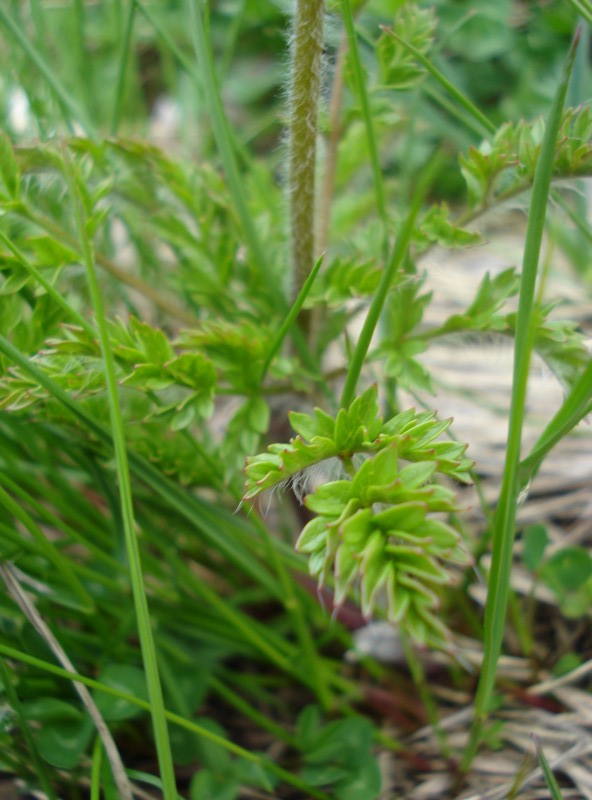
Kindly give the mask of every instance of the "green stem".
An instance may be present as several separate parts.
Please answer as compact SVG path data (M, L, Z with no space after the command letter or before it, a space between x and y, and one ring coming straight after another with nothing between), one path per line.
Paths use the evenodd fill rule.
M11 39L17 42L20 47L44 78L64 114L65 122L71 132L73 129L72 120L78 122L92 138L97 138L97 129L83 108L79 105L77 101L67 90L53 69L30 39L5 8L5 4L0 2L0 23L8 30Z
M110 413L111 427L119 487L119 492L127 555L141 648L149 695L154 735L165 800L177 800L176 782L157 661L144 582L139 546L136 534L129 467L114 359L101 290L98 282L92 245L88 232L89 221L84 217L83 206L77 188L77 176L65 150L64 151L72 199L91 299L96 319L102 351Z
M538 265L552 175L555 148L561 122L563 107L579 37L577 32L566 61L549 116L539 158L536 166L523 261L515 343L513 381L506 458L495 523L491 566L484 622L484 654L482 670L475 701L474 719L468 746L461 766L463 771L467 772L477 751L483 727L488 715L496 677L497 662L501 651L509 593L519 487L519 466L529 367L534 338L533 309Z
M342 0L342 10L345 29L347 34L352 64L353 75L366 131L366 137L369 150L375 193L377 211L383 225L383 247L385 260L388 252L388 218L385 193L377 142L374 130L373 118L366 86L366 82L359 52L350 0Z
M548 424L528 455L520 464L519 479L519 490L525 489L536 473L543 460L553 447L574 427L586 416L590 413L592 405L592 361L590 361L576 381L560 408Z
M397 273L406 256L413 231L416 217L420 209L425 192L436 170L440 165L440 158L435 158L428 165L420 177L406 218L401 227L389 260L384 270L378 287L372 301L351 360L341 398L340 405L343 409L349 407L353 399L360 374L389 291Z
M321 256L317 261L302 286L287 316L275 336L267 356L262 371L261 384L262 386L268 370L275 356L279 351L284 340L292 325L296 319L308 295L321 266L323 258Z
M344 70L348 48L347 41L344 37L340 44L335 67L335 73L332 86L328 120L327 139L323 181L320 195L321 199L319 214L319 220L317 246L320 253L324 252L326 248L329 234L331 215L331 210L336 180L339 142L341 135L341 125L340 121L344 89Z
M197 734L206 740L214 743L240 758L257 765L275 775L288 784L304 792L304 796L322 800L330 800L329 795L322 791L315 789L303 780L278 766L267 757L250 751L232 742L202 726L169 711L165 711L165 718L176 726ZM151 703L137 697L70 670L65 669L6 645L0 642L0 654L6 657L29 665L48 673L86 686L94 690L130 703L143 710L151 711Z
M300 291L313 267L315 255L315 181L317 124L322 62L324 0L298 0L292 32L291 68L289 95L289 178L292 263L296 294Z
M383 31L394 38L399 44L407 49L425 68L452 97L479 122L485 132L489 134L495 133L496 129L495 125L461 92L434 66L430 59L426 58L419 50L401 37L393 30L385 26L381 26Z
M592 3L589 2L589 0L568 0L571 4L590 25L592 25Z
M212 52L208 40L201 9L201 0L186 0L193 43L216 144L220 153L226 176L243 230L244 236L254 261L262 277L267 283L271 294L281 295L274 286L269 286L270 271L267 256L261 242L248 205L241 175L238 166L232 135L221 99Z
M179 305L174 298L152 286L139 277L126 271L98 251L95 256L96 263L121 283L138 292L155 304L161 310L189 327L195 327L197 323L196 317ZM43 229L62 243L75 249L79 249L75 238L66 230L50 219L25 206L19 206L15 211L19 216L28 220Z
M112 136L116 135L118 130L122 111L125 87L125 81L129 57L131 38L136 7L136 0L129 0L128 13L124 35L115 92L115 97L110 131Z
M97 736L94 743L93 749L92 760L91 777L90 800L100 800L101 781L102 759L102 755L103 751L101 739Z
M0 486L0 507L4 508L6 512L20 522L38 545L40 550L48 561L62 576L67 585L79 600L85 612L90 614L96 608L92 596L88 593L75 574L70 561L62 556L55 544L45 535L43 531L26 511Z

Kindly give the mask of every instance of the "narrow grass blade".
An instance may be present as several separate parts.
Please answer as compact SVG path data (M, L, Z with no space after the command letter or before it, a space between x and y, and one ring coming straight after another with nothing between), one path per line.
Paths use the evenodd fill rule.
M288 771L284 770L265 757L245 749L216 734L208 729L169 711L165 711L165 715L168 721L222 747L231 753L252 763L260 765L264 769L275 775L288 784L304 792L305 796L320 800L331 800L328 794L314 788ZM150 703L137 697L70 670L62 668L14 648L5 645L0 642L0 654L10 659L24 663L48 673L86 686L91 689L120 699L146 711L150 711Z
M505 465L494 527L492 558L484 623L484 658L475 703L474 720L469 742L462 765L463 771L468 771L478 747L482 728L488 714L496 677L497 663L501 650L510 585L515 524L519 491L519 466L529 367L534 339L533 313L538 265L552 175L556 142L558 136L567 89L579 38L576 34L568 55L549 115L541 149L535 172L523 260L514 352L513 382Z
M227 36L222 56L220 60L220 74L223 78L228 74L235 52L239 37L240 32L246 16L248 0L239 0L238 8L235 9Z
M407 49L437 81L472 117L478 121L481 127L486 134L490 134L495 133L496 129L495 125L453 84L435 67L431 60L422 54L419 50L399 36L395 31L385 26L381 26L382 30L394 38L399 44Z
M249 210L243 185L239 170L233 143L216 78L216 71L205 29L199 0L186 0L190 29L209 112L214 135L237 212L240 218L246 241L257 267L271 294L279 294L269 279L271 274L264 249L261 243Z
M100 800L101 790L102 755L103 751L100 737L97 736L94 744L92 758L92 763L90 783L90 800Z
M72 132L72 121L82 126L91 137L97 137L97 130L85 111L67 90L55 72L11 15L6 9L5 5L0 3L0 23L5 27L12 37L39 71L56 97L61 108L66 110L70 116L64 120Z
M42 553L61 575L67 585L78 599L82 605L83 610L87 613L91 613L94 608L94 601L77 578L68 559L64 557L50 540L46 536L30 515L26 513L0 485L0 504L6 511L20 522L39 546Z
M534 737L537 752L537 756L542 769L545 780L551 796L552 800L563 800L563 795L538 739Z
M60 644L42 618L37 610L20 585L11 566L7 564L0 564L0 575L9 593L24 614L28 621L50 649L57 660L65 670L74 672L74 667ZM89 714L102 741L106 751L120 795L123 800L133 800L131 788L125 769L114 740L93 699L85 685L75 680L74 687L83 705Z
M166 29L165 25L161 23L155 15L151 7L145 4L140 0L135 0L136 6L151 26L164 45L170 52L179 64L196 83L201 89L201 80L199 70L194 64L177 45L172 37Z
M129 452L129 463L133 472L176 510L195 526L208 544L217 550L233 564L266 588L274 597L281 597L281 589L269 572L241 543L246 537L253 538L253 530L247 523L224 509L213 506L184 490L166 477L140 455ZM32 377L52 395L74 414L77 419L107 447L114 446L110 432L12 345L6 338L0 335L0 351Z
M413 231L416 217L420 209L425 194L440 164L440 160L437 156L427 166L419 177L416 189L406 218L402 224L397 236L390 258L383 271L379 285L373 298L349 366L340 402L341 408L347 408L351 403L354 397L357 384L368 351L388 294L394 279L406 256Z
M94 63L89 57L85 43L85 23L86 5L85 0L73 0L71 7L72 18L73 22L74 36L70 37L70 45L72 49L71 71L75 73L79 82L79 96L89 99L93 97L94 93L93 79ZM96 106L91 103L85 108L89 118L92 122Z
M113 114L111 122L110 131L112 136L116 135L119 128L123 104L125 89L125 83L129 57L131 39L136 8L136 4L135 0L129 0L128 13L126 22L119 63L118 74L115 89L113 108Z
M111 341L100 288L97 278L92 244L88 232L89 220L84 216L82 200L77 191L77 179L74 166L66 155L65 163L68 168L71 197L81 245L89 290L98 328L104 367L121 507L129 569L144 667L150 700L154 735L165 800L177 800L176 781L166 719L164 715L164 704L144 582L139 545L136 534L128 458L125 440L123 417L121 412L114 357L111 348Z
M534 477L543 460L555 445L592 411L592 360L577 380L560 408L548 424L527 457L521 461L519 471L519 486L521 492Z
M94 558L103 563L111 574L124 570L124 566L98 546L96 541L92 537L94 532L85 531L86 537L66 524L50 511L46 504L39 502L7 475L0 471L0 498L3 486L16 497L28 505L43 523L50 526L57 531L63 532L70 540L78 543L88 550Z
M366 86L366 82L359 52L351 4L350 0L342 0L341 4L345 30L347 34L354 79L362 116L366 130L366 137L369 150L372 171L377 211L383 226L383 249L386 257L388 250L388 216L386 202L386 196L383 179L371 108Z
M553 192L553 201L559 205L576 227L581 235L590 243L592 243L592 231L586 219L585 208L583 213L577 213L565 200L558 192ZM585 198L580 198L584 200L584 206L588 207Z
M567 0L589 24L592 25L592 3L588 0Z
M321 256L314 265L308 277L301 288L288 314L279 329L275 337L271 346L262 370L261 384L263 384L266 374L273 359L280 349L285 338L296 319L310 291L322 264L323 256Z

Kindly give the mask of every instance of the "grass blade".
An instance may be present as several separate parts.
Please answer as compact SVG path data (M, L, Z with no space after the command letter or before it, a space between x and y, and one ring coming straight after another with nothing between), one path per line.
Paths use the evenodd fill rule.
M128 459L125 441L123 417L120 406L115 364L102 296L96 272L92 245L88 232L89 220L84 216L82 200L77 191L77 177L71 162L66 156L65 163L68 168L72 202L81 244L91 299L96 319L104 366L121 508L129 570L143 661L150 700L154 735L165 800L177 800L176 781L166 719L164 715L164 704L145 588L139 546L136 533Z
M13 568L8 564L0 564L0 576L4 582L9 594L21 610L29 622L51 651L63 668L73 672L74 668L68 656L18 582ZM110 763L120 796L124 800L132 800L132 790L122 761L113 738L95 703L86 686L79 682L74 681L74 687L83 705L90 716L102 741Z
M342 0L341 4L345 29L347 34L352 63L353 74L362 116L366 130L366 137L370 155L377 211L383 226L383 249L386 257L388 250L388 216L386 204L386 197L373 121L363 68L360 57L357 41L353 15L350 0Z
M41 552L62 576L65 582L79 600L86 613L92 613L94 606L94 601L76 576L68 559L64 558L57 548L46 536L41 528L35 522L31 516L25 512L13 498L0 486L0 505L12 516L19 521L28 532L32 538L39 546Z
M577 380L560 408L548 424L527 457L521 461L519 471L520 491L524 490L535 475L543 460L553 447L592 411L592 362L590 362Z
M571 72L579 39L577 32L567 57L550 112L535 173L523 260L514 352L513 382L505 465L495 521L492 556L484 623L484 658L475 703L474 719L468 746L462 764L463 771L468 771L478 747L482 728L488 714L496 677L497 663L501 650L509 592L519 485L519 467L529 368L534 338L533 312L538 265L552 175L555 149Z
M394 38L399 44L407 49L437 81L474 119L478 121L482 129L488 134L495 133L496 129L495 125L453 84L435 67L431 60L425 57L419 50L399 36L395 31L385 26L381 26L382 30Z
M589 2L589 0L568 0L571 4L588 23L592 26L592 3Z
M563 795L551 768L546 758L540 743L536 737L534 737L537 752L537 756L542 769L546 784L551 794L552 800L563 800Z
M304 792L305 796L320 800L330 800L329 795L322 791L315 789L304 781L278 766L264 756L252 752L239 746L206 728L169 711L165 711L166 719L172 723L204 738L224 748L235 755L252 763L257 764L278 777L286 783ZM150 703L137 697L70 670L62 668L26 653L0 643L0 655L26 664L62 678L82 684L92 689L125 701L145 711L150 711Z
M100 738L97 735L93 748L91 773L90 782L90 800L100 800L101 779L102 761L102 746Z
M307 297L322 264L323 256L321 256L314 265L309 275L300 290L288 314L285 318L277 333L271 346L262 370L261 384L263 384L266 374L273 359L279 350L285 338L296 319Z
M243 232L254 261L272 295L277 295L271 276L267 258L254 224L247 202L234 148L231 134L218 87L215 67L206 33L199 0L186 0L191 31L201 79L211 120L214 136L222 161L235 206L243 227Z
M68 116L64 112L65 121L70 131L73 132L72 121L76 122L82 126L90 136L97 137L97 130L84 109L80 106L75 98L69 93L51 67L6 9L4 4L0 4L0 23L7 29L10 34L41 74L57 99L59 105L63 112L68 111Z
M119 64L119 68L115 90L115 97L113 107L113 113L110 130L112 136L116 135L119 127L123 105L127 67L129 58L131 38L136 7L136 0L130 0Z
M130 467L136 476L142 480L162 498L194 525L208 544L217 550L235 565L269 591L273 596L281 598L281 589L269 572L241 543L246 537L253 538L253 530L246 522L220 507L214 507L197 497L186 492L138 454L130 452L128 456ZM114 445L110 432L40 370L4 337L0 335L0 351L32 377L54 397L73 413L78 420L103 444L109 448ZM300 563L295 555L294 563Z
M381 315L387 296L394 279L406 256L413 231L416 218L421 206L426 191L432 179L440 165L440 160L437 156L428 165L419 178L415 192L406 218L402 224L389 260L382 274L379 285L373 298L349 366L340 402L341 408L347 408L353 400L358 380L361 373L370 344Z

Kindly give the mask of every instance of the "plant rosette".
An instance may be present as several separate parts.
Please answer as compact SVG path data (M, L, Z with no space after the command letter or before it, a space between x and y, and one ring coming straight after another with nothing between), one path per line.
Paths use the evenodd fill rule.
M441 440L452 420L438 420L434 412L417 413L412 408L385 421L378 414L377 388L373 385L334 418L317 407L312 415L291 411L290 422L297 435L287 444L271 444L266 453L247 458L245 500L251 500L266 490L298 481L314 466L336 458L342 478L320 484L303 499L306 507L316 515L301 532L295 548L309 557L309 570L321 587L332 574L335 587L335 601L338 605L355 585L359 587L362 612L370 617L380 595L385 595L387 617L421 643L441 646L449 641L448 631L436 614L439 603L436 587L451 581L445 563L467 564L470 560L458 532L443 518L459 509L453 491L435 480L439 473L469 485L472 462L465 456L466 444Z

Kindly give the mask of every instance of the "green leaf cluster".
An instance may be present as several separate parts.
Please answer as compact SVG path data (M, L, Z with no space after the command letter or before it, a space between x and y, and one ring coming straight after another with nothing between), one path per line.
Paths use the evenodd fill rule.
M413 54L385 31L379 38L376 47L376 52L379 68L379 79L383 88L402 90L411 88L425 74L425 70L417 61ZM422 8L414 3L405 3L396 14L393 25L399 36L423 55L428 53L433 42L437 19L432 8Z
M462 154L459 159L462 173L466 181L471 207L485 207L512 197L523 191L531 185L539 155L545 127L541 119L532 122L509 122L501 126L491 140L486 140L479 147L471 146L466 154ZM570 178L589 175L592 170L592 112L587 105L576 109L568 109L564 111L553 161L553 179Z
M370 615L381 594L385 594L388 618L401 625L418 641L442 644L447 631L435 613L439 601L432 587L450 580L441 560L466 562L458 533L437 515L457 510L453 492L435 481L436 472L467 483L472 464L465 456L465 445L439 439L452 421L439 421L432 412L419 413L409 409L385 422L379 417L376 387L372 386L354 401L349 409L341 409L335 418L316 408L313 415L292 412L289 420L298 435L288 444L270 444L267 453L247 458L245 500L249 500L327 459L338 459L343 478L322 483L305 497L305 505L317 516L303 528L296 548L309 556L309 570L323 586L330 574L334 575L336 602L341 603L350 589L359 583L363 614Z
M421 252L430 246L436 244L443 247L458 248L477 244L481 239L480 234L468 230L456 224L451 217L450 209L446 203L431 205L421 218L414 234L414 240L417 248L417 252Z
M146 393L168 393L170 399L156 408L155 413L170 415L172 430L179 430L190 424L194 418L207 418L212 412L212 401L217 379L216 371L210 360L200 353L176 352L167 336L159 329L131 317L127 326L119 320L110 325L113 351L118 360L121 385ZM103 393L105 384L100 349L97 341L86 331L72 325L65 329L68 338L48 340L47 346L37 357L37 365L59 385L79 396L87 396L92 393ZM0 406L15 410L30 406L40 398L39 393L32 392L29 378L17 369L1 381L4 393ZM175 396L170 397L173 387Z
M379 283L382 270L379 264L373 259L357 260L347 260L339 258L334 260L330 263L316 282L307 300L307 305L312 306L323 302L333 308L338 309L347 301L353 298L368 297L373 295Z
M179 346L191 352L200 352L207 356L215 366L225 386L240 394L252 394L260 391L262 367L272 342L272 332L269 327L253 320L246 318L240 322L224 321L207 321L192 329L187 329L181 332L177 341ZM282 359L273 363L272 373L277 377L285 377L291 373L293 368L288 359Z
M507 302L518 294L520 279L514 268L509 268L492 277L488 272L480 283L473 301L463 313L451 315L440 328L419 335L425 338L460 332L490 332L514 336L516 328L516 311L507 312ZM579 376L589 360L585 337L575 322L549 318L557 304L549 303L535 309L533 313L534 349L556 376L563 386L570 387Z
M384 369L387 376L395 381L399 387L413 391L417 388L433 394L433 387L429 373L423 365L416 357L427 349L426 343L418 333L424 313L432 298L432 293L421 293L423 281L410 274L397 292L390 294L386 311L385 337L376 350L377 355L384 358Z

